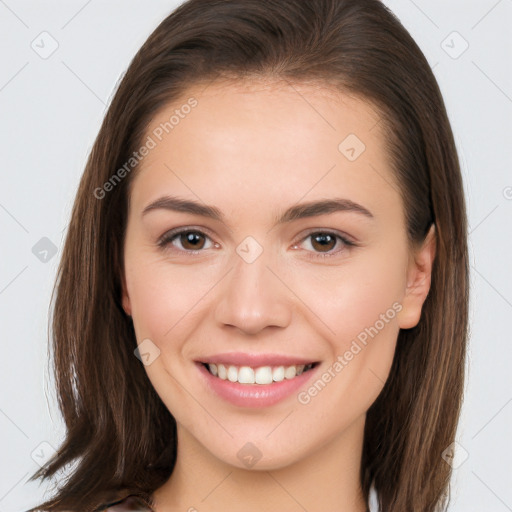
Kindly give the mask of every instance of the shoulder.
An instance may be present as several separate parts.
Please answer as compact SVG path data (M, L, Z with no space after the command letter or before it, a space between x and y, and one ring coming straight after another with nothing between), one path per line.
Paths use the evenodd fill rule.
M153 512L151 508L140 499L134 496L130 496L120 501L115 502L105 505L105 507L97 511L99 512Z

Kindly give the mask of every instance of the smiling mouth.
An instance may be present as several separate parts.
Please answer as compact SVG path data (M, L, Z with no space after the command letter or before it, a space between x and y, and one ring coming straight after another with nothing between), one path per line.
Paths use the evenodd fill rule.
M291 380L300 375L316 367L320 363L314 362L306 365L302 364L301 365L261 366L257 367L243 366L238 366L226 364L201 363L208 371L212 375L222 380L226 380L243 384L267 385L276 382L281 382L285 380Z

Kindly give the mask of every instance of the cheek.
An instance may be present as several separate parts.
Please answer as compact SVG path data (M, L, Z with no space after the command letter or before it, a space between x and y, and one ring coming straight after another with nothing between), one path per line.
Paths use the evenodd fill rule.
M178 331L182 337L182 330L194 320L194 316L201 308L201 299L205 297L219 275L219 271L205 266L195 269L191 267L174 265L153 257L141 257L135 258L126 265L126 275L127 287L132 308L132 316L138 341L148 337L163 350Z
M397 313L401 310L401 301L405 284L406 254L383 248L378 251L367 253L343 266L329 268L318 277L303 280L300 292L307 298L306 302L322 321L316 321L328 343L330 355L317 385L304 393L302 403L310 403L316 414L325 414L325 410L336 410L342 402L353 417L367 410L379 395L387 379L393 361L398 333Z
M373 251L357 256L341 265L314 269L297 273L301 278L295 278L294 285L298 295L316 314L325 337L330 340L336 352L341 353L348 349L353 339L361 338L362 342L370 329L375 336L375 327L385 337L389 335L392 339L397 334L396 313L400 310L405 284L406 259L403 254L398 254L389 249L382 248L377 251Z

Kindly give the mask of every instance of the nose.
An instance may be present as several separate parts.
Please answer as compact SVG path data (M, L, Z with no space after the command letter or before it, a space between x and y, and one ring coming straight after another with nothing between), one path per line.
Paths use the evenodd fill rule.
M215 318L220 326L231 326L247 334L257 334L266 327L285 327L290 324L292 312L291 294L279 275L279 271L271 265L266 252L265 250L255 261L247 262L236 253L233 258L234 265L221 284L220 299L217 303L215 314Z

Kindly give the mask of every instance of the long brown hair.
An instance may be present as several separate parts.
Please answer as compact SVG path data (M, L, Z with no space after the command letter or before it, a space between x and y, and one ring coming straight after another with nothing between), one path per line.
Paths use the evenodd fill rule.
M455 439L463 393L468 314L467 222L462 180L453 136L439 87L425 57L399 20L378 0L188 0L163 20L136 54L117 89L90 154L78 190L58 272L52 326L52 345L59 404L67 427L66 437L55 456L30 479L50 479L62 471L65 475L53 497L32 511L92 510L111 499L133 494L146 499L172 475L177 453L175 420L156 394L139 360L132 354L137 345L133 325L121 306L121 277L123 273L123 247L129 201L129 189L136 167L106 192L98 193L143 142L150 121L161 109L184 95L192 84L223 79L275 78L293 83L308 82L356 95L378 108L405 210L409 242L420 243L434 222L437 247L430 288L417 327L400 331L391 372L382 392L367 413L360 480L366 499L373 481L383 511L432 512L448 505L451 470L441 454Z

